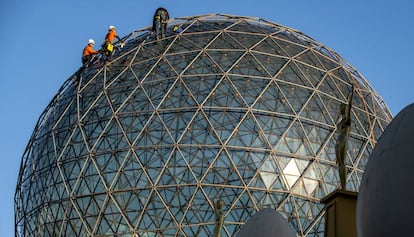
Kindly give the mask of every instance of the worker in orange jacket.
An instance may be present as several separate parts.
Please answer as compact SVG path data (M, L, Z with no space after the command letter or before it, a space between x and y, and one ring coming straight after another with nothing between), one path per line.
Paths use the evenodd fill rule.
M83 65L85 65L91 60L92 56L99 53L99 50L94 50L93 47L95 43L96 42L92 39L89 39L88 42L87 47L86 45L83 51L82 57L82 61Z
M106 35L105 40L102 46L103 49L106 56L109 57L112 55L113 49L113 42L116 37L122 44L123 47L123 43L124 44L121 38L117 35L116 30L117 29L113 26L109 26L108 31L108 32Z

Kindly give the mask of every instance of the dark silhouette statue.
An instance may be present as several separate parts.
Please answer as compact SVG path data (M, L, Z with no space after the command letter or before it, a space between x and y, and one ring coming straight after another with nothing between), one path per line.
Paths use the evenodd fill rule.
M337 130L339 134L336 145L336 159L338 166L339 176L341 185L341 189L345 190L346 186L346 164L345 159L347 147L348 138L350 133L351 125L351 116L352 100L354 88L353 85L351 91L349 94L347 100L347 104L341 104L340 109L340 120L337 127Z
M222 230L224 222L224 215L222 211L222 207L224 206L224 201L221 199L217 201L217 203L215 207L215 212L216 216L214 233L214 237L222 237Z

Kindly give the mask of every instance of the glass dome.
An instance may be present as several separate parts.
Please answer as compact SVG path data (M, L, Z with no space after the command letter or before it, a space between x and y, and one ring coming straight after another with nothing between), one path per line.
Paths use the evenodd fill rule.
M212 236L215 219L214 204L221 198L225 204L223 210L225 216L223 236L235 236L239 229L255 212L268 207L276 209L284 216L300 236L323 236L324 224L324 210L319 200L340 186L335 158L335 147L341 104L347 103L347 97L353 88L352 124L346 157L347 173L347 189L357 191L366 164L376 142L393 116L382 99L362 75L332 50L299 31L258 18L214 14L172 19L169 24L167 37L157 41L148 27L135 31L125 37L126 47L117 47L111 62L101 65L98 61L79 71L66 81L40 117L23 155L15 197L16 236ZM180 27L180 31L173 32L173 25Z

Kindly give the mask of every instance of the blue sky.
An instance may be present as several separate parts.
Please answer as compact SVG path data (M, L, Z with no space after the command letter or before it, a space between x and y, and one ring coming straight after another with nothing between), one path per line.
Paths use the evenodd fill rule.
M80 0L64 1L42 0L5 0L0 3L0 26L2 30L2 37L0 65L1 72L0 101L1 114L0 119L0 146L1 150L0 183L0 236L14 236L14 207L13 200L21 158L38 119L41 114L65 80L81 66L80 54L89 37L95 39L97 49L101 43L109 25L116 25L118 34L122 36L151 24L153 11L161 5L169 10L171 18L214 13L220 13L258 17L299 30L337 52L363 74L385 101L394 115L407 105L414 101L414 79L412 75L414 48L412 44L414 37L414 1L410 0L391 1L385 0L351 0L345 1L313 0L282 1L274 0L212 0L206 1L174 0L141 0L112 1L100 0Z

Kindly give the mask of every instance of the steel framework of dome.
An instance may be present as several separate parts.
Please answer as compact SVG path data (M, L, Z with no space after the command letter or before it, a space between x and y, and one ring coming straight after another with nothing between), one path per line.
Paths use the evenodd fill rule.
M167 38L157 41L147 27L125 36L126 46L116 52L111 63L102 66L92 65L76 73L67 80L40 117L23 156L15 196L15 212L16 236L212 236L215 218L214 203L221 198L224 202L225 222L222 236L234 236L243 224L257 211L266 207L275 208L285 217L300 236L324 236L324 211L320 199L336 189L339 184L335 156L336 130L340 115L340 105L345 103L353 85L354 89L351 131L346 158L347 168L347 189L357 191L368 158L377 140L392 117L385 103L360 73L333 51L303 33L262 19L216 14L172 19L169 24ZM172 32L173 24L182 27L182 32Z

